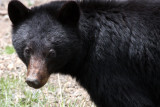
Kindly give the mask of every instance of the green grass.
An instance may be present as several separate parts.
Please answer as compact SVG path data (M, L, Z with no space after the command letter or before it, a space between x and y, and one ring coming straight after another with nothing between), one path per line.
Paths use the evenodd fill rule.
M33 6L34 5L34 1L32 0L27 0L28 4L28 6Z
M14 46L6 46L4 52L7 54L13 54L15 51L13 47Z
M6 107L20 107L18 106L23 107L30 107L35 106L33 107L37 107L41 106L40 107L44 106L47 102L47 100L45 96L42 92L41 90L36 91L34 92L24 87L28 87L22 79L15 78L11 77L3 77L1 78L0 79L0 102L1 106Z
M45 86L45 88L42 88L38 90L35 90L31 88L25 83L24 78L23 76L10 76L6 77L0 77L0 107L85 107L85 105L83 101L79 103L75 98L75 101L70 101L68 97L64 95L60 96L61 95L56 95L55 90L56 92L56 89L52 84L48 83ZM50 98L52 95L52 99ZM57 100L54 99L56 98Z

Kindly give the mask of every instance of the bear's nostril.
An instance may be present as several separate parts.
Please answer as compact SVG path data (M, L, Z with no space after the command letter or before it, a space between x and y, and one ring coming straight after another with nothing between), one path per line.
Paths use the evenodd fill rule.
M36 79L31 79L27 78L26 81L26 83L30 86L34 88L38 87L40 84L40 82Z

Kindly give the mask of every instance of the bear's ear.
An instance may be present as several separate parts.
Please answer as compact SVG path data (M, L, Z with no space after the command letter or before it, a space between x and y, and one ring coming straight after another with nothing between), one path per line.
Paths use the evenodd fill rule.
M13 0L9 2L8 7L8 13L9 17L13 24L14 25L15 25L22 21L29 15L30 9L29 9L23 5L20 1L14 0Z
M77 25L78 22L80 17L80 11L79 7L77 3L73 1L72 1L65 3L60 10L58 14L58 18L61 23L71 25Z

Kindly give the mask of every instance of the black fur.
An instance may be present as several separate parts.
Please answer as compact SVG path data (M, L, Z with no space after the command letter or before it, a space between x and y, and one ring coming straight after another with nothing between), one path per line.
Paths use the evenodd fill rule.
M158 1L154 2L140 1L123 1L103 2L93 1L75 2L57 1L33 8L29 10L22 6L20 2L14 0L9 3L9 14L10 18L13 23L13 44L19 56L26 65L27 66L30 57L24 54L24 48L29 47L33 49L31 55L36 55L45 60L48 68L48 72L53 73L59 73L68 74L75 78L88 92L95 103L98 107L160 107L160 4ZM48 49L54 49L57 56L47 55ZM21 13L23 14L14 14L17 12Z

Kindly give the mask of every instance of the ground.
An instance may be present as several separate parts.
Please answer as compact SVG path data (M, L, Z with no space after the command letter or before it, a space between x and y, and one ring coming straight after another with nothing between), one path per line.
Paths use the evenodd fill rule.
M49 81L43 88L36 90L32 88L29 87L25 82L26 68L24 64L20 60L14 50L11 41L11 24L8 17L7 12L7 7L9 0L0 0L0 102L1 106L6 107L14 106L17 107L22 106L33 107L31 106L38 107L44 107L42 106L49 107L94 107L94 104L91 102L89 97L87 93L84 89L80 87L76 81L69 76L59 75L61 74L52 75ZM52 0L23 0L23 4L24 2L26 6L32 7L34 5L39 5L50 1Z

